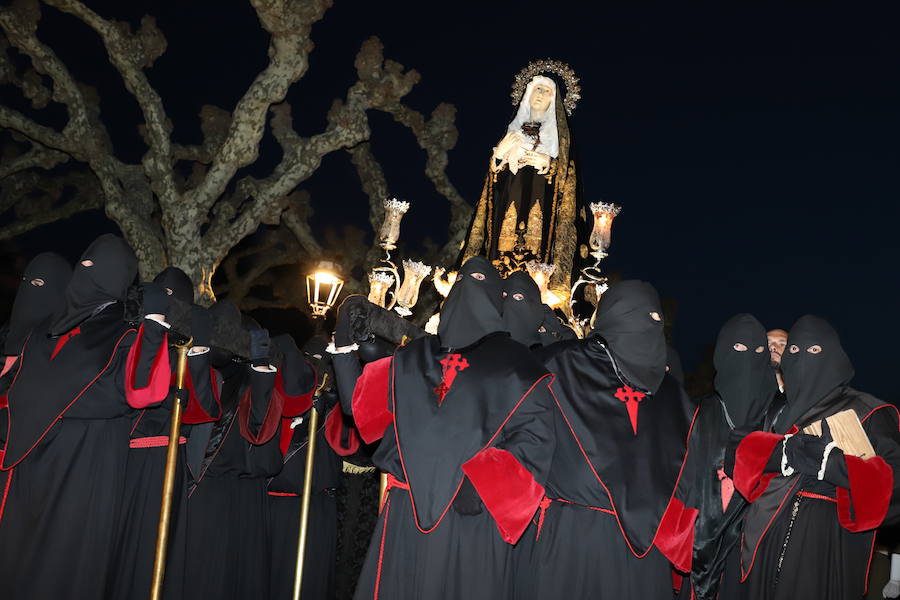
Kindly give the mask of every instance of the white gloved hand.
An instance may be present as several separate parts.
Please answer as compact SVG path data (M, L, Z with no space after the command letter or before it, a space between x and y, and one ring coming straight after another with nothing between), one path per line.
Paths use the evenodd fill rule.
M884 598L893 599L900 597L900 554L891 554L891 568L890 579L883 589L882 593Z

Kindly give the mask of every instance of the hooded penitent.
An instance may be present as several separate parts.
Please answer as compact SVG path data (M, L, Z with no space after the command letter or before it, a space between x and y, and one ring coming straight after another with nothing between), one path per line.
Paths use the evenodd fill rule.
M466 262L444 304L438 338L426 336L399 348L393 356L393 412L397 430L397 443L403 458L420 529L426 531L436 526L453 500L463 478L462 465L496 436L545 372L523 346L512 341L504 331L501 314L502 280L486 258L476 257Z
M733 582L721 576L731 553L740 544L742 519L748 506L724 472L725 451L733 434L732 429L745 430L760 426L776 387L766 348L766 331L756 318L748 314L739 314L728 320L720 330L714 353L716 393L702 398L700 411L691 438L683 488L680 494L684 496L688 505L698 509L694 533L691 584L697 600L709 600L718 597L719 586L723 585L722 597L726 597Z
M152 280L167 289L173 297L187 304L193 303L194 295L192 281L184 271L174 266L164 268L156 277Z
M442 348L451 349L458 349L470 346L488 334L504 330L503 320L501 316L503 283L495 268L484 257L473 257L463 265L453 286L442 307L438 336Z
M661 311L655 290L648 283L626 280L610 288L601 299L595 320L595 330L587 339L560 343L561 349L547 361L546 366L556 377L553 387L563 418L559 423L571 432L572 439L558 433L557 450L565 443L574 456L580 454L589 462L592 481L585 479L583 465L554 463L556 474L547 489L575 503L601 502L596 496L608 497L624 537L635 555L644 556L655 543L665 553L659 542L666 536L657 536L662 518L681 474L687 440L695 407L674 377L666 376L666 350L662 322L650 315ZM667 555L675 563L674 552Z
M123 318L122 302L137 270L137 261L130 247L120 238L109 234L98 237L85 251L76 267L66 292L66 301L61 317L48 329L49 321L37 326L22 351L20 369L9 393L10 433L4 458L4 466L10 466L23 459L46 432L64 413L68 414L77 400L83 406L86 391L108 368L117 368L114 359L119 345L131 343L130 335L133 331Z
M833 391L848 384L855 374L851 361L842 348L838 334L828 322L818 317L808 315L800 318L790 330L788 345L783 355L781 366L784 379L787 403L774 428L780 433L788 431L792 425L806 425L811 413Z
M753 427L759 424L764 415L776 387L776 383L770 367L767 346L766 330L756 318L748 314L739 314L728 320L720 330L714 352L714 364L716 369L715 388L724 405L729 423L733 428Z
M4 355L19 355L26 339L33 328L50 317L58 316L64 305L66 289L72 275L72 269L63 257L55 253L49 252L37 255L26 267L10 314L9 329L4 346Z
M594 317L593 332L604 339L615 361L618 370L626 381L639 389L653 393L657 391L665 375L666 357L666 346L661 305L658 294L651 284L642 281L630 280L620 282L611 287L602 297Z
M137 273L137 261L133 251L124 240L111 234L104 234L99 237L85 250L76 266L66 291L65 304L62 315L51 327L51 334L57 336L68 332L110 303L124 300L128 287L133 281Z
M503 317L504 329L509 332L512 338L527 347L542 343L541 336L539 330L544 319L544 313L540 290L530 275L522 271L513 272L504 282Z

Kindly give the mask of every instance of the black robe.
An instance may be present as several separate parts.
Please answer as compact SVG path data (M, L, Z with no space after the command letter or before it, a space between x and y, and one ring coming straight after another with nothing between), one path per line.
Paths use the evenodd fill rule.
M113 598L143 597L150 592L160 511L161 493L165 471L168 439L171 423L171 409L174 396L174 373L178 357L173 349L168 357L173 373L171 390L162 404L140 407L131 429L126 474L126 483L121 514L122 519L117 568L112 589ZM186 373L187 402L183 414L182 438L178 456L168 542L164 589L164 598L175 600L182 598L187 532L187 493L189 472L186 468L185 443L193 424L215 421L221 412L217 390L212 380L208 352L187 357L188 369ZM149 370L147 364L138 364L138 370ZM146 363L146 357L140 356L140 363Z
M275 372L261 372L243 364L233 363L221 370L222 383L222 417L213 426L202 467L188 501L187 561L185 571L185 596L193 598L240 599L269 597L269 542L270 520L266 489L267 481L281 470L282 458L276 433L282 413L281 396L273 393L276 377Z
M293 435L289 437L281 473L269 482L268 489L271 523L272 560L271 567L271 598L277 600L290 600L292 596L296 564L300 512L305 472L308 432L305 419L291 431L289 417L284 424ZM330 597L334 587L337 522L336 491L341 482L342 460L330 447L324 436L324 422L318 431L314 463L312 494L310 503L309 526L305 557L302 597L309 600L324 600Z
M684 534L693 524L693 513L673 497L681 474L695 407L673 377L666 375L656 394L643 397L636 406L629 406L623 391L631 391L621 381L600 337L561 343L544 350L547 368L554 374L556 449L547 485L547 496L534 528L525 535L535 535L528 568L521 570L517 598L672 598L671 562L689 564L690 538Z
M287 356L283 378L276 385L276 392L283 396L282 416L278 437L284 465L280 473L269 480L267 489L271 517L270 526L271 556L271 598L290 600L293 596L293 586L295 577L300 513L305 475L308 435L308 421L317 379L314 369L297 356ZM318 431L310 505L308 537L306 543L302 597L308 599L327 599L334 588L334 570L337 517L335 490L340 485L341 460L327 444L324 433L325 420L321 419Z
M122 319L122 305L116 302L57 340L47 338L48 323L36 328L23 350L15 381L9 392L10 426L3 464L4 486L0 523L0 595L5 599L68 598L107 598L116 564L119 530L134 402L160 401L169 385L168 363L155 370L144 389L133 388L135 353L153 356L165 351L166 338L159 324L148 321L141 326L152 334L135 346L136 331ZM41 397L47 381L53 381L56 394Z
M740 493L753 502L744 519L741 549L742 597L766 600L798 600L802 598L844 600L863 597L877 527L895 522L900 513L900 425L896 407L846 386L840 386L803 417L797 425L799 429L843 410L854 409L878 456L866 460L845 455L848 488L798 474L785 477L779 472L764 472L773 452L780 452L782 435L760 431L748 435L738 447L735 459L734 483Z
M438 598L468 600L513 598L512 544L517 543L539 505L553 449L548 375L525 348L504 334L492 334L470 347L448 355L439 350L437 337L421 338L397 350L393 356L367 365L356 387L352 410L363 439L370 443L384 436L372 460L389 476L389 489L355 594L356 599ZM478 515L461 514L453 506L463 482L470 482L484 506Z
M743 516L749 504L734 489L733 483L724 472L725 455L732 431L726 417L720 396L713 392L701 400L689 444L688 457L678 491L678 497L688 506L699 510L695 524L691 574L684 579L680 598L694 598L698 600L727 600L740 597L739 549Z

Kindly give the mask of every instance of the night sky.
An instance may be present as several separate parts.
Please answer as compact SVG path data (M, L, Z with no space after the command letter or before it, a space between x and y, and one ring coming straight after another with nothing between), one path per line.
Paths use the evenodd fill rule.
M900 39L896 34L897 14L849 2L803 9L759 2L742 9L713 3L665 3L607 9L580 2L365 2L342 0L312 30L316 44L309 73L289 93L298 130L307 135L320 131L328 105L354 81L353 57L367 36L380 36L387 57L419 71L423 79L406 101L427 115L439 101L456 105L459 143L450 156L449 174L462 195L474 203L481 189L491 147L500 139L513 113L508 92L513 75L531 59L550 57L568 62L582 79L583 97L569 124L578 143L581 176L588 201L607 200L622 205L605 268L628 278L647 279L676 304L674 339L688 371L701 360L723 321L737 312L752 312L768 327L788 328L804 312L825 316L836 326L857 369L856 387L894 401L895 339L900 338L896 266L900 257L896 236L900 182ZM91 2L103 15L131 19L152 12L169 40L169 49L150 71L183 142L198 142L197 110L206 102L230 109L265 62L266 37L249 6L239 2ZM421 170L425 159L410 133L382 115L373 115L373 148L386 169L391 193L413 203L402 234L413 258L425 234L440 241L448 212ZM40 34L67 60L79 77L102 89L104 116L113 126L118 154L136 162L143 151L133 132L140 113L124 93L93 32L49 10ZM314 197L316 226L366 222L366 202L346 153L331 155L307 186ZM77 253L104 226L98 216L78 219L78 239L63 245L52 226L28 236L20 246L25 254L53 248ZM281 156L269 139L253 173L263 175Z

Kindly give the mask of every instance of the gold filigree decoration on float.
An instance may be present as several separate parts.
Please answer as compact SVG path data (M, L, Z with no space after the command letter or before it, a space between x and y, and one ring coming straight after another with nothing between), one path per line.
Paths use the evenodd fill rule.
M515 76L511 93L512 105L518 106L524 94L526 87L533 77L543 74L554 74L561 78L566 88L564 104L567 115L571 116L574 111L581 96L580 80L575 74L574 70L567 64L561 61L550 59L541 59L543 60L532 61Z

